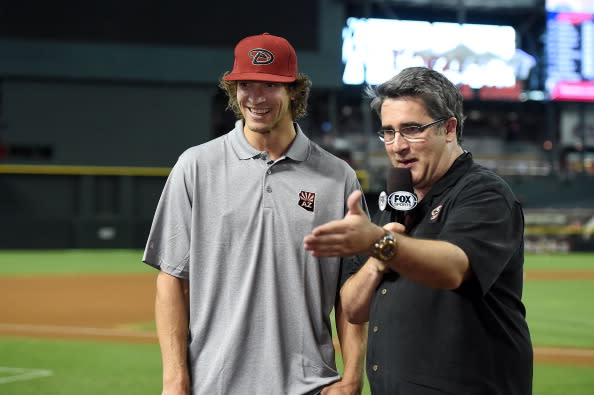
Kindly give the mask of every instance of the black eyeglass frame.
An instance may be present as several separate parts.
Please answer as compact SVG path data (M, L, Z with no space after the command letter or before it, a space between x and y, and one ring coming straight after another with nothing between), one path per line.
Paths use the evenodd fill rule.
M424 125L418 126L408 126L401 128L397 130L391 129L382 129L376 132L380 140L385 143L389 144L395 141L396 137L396 133L400 134L401 137L407 141L411 141L408 139L414 139L416 137L408 137L404 134L402 132L403 129L417 129L419 134L428 128L439 123L444 121L449 118L441 118L437 120ZM393 139L386 141L385 136L385 132L393 132Z

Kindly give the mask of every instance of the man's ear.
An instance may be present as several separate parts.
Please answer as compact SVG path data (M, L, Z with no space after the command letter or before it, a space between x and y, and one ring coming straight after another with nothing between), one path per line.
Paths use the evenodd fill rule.
M457 119L454 117L450 117L444 122L446 122L445 127L446 125L446 140L449 141L455 141L457 137L456 129L457 125Z

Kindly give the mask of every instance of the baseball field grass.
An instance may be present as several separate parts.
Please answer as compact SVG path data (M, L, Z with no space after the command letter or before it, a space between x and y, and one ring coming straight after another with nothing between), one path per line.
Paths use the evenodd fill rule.
M45 317L54 324L32 325L35 316L44 317L47 302L54 293L63 293L64 301L82 299L88 294L85 289L68 294L67 290L80 279L97 278L105 282L99 289L105 289L98 299L117 298L115 285L106 280L134 275L152 287L154 270L140 263L141 250L51 250L47 251L0 251L0 366L0 394L5 395L72 395L77 394L144 395L160 393L161 371L159 349L154 337L154 325L151 318L138 318L123 310L131 318L126 323L112 327L101 321L103 328L89 320L78 332L71 322L68 326L55 325L61 319L71 319L68 315L82 315L86 309L61 310ZM535 349L534 395L594 394L594 275L594 254L527 255L524 300ZM29 294L36 294L38 307L32 306L30 312L23 312L22 322L15 322L16 316L12 310L22 306L22 298ZM68 281L44 294L41 285L64 279ZM129 333L137 335L136 341L126 341L116 336ZM69 336L69 333L85 333L93 332L94 337ZM16 332L21 326L27 330L21 334ZM94 301L88 309L99 308ZM114 305L113 311L127 307ZM369 395L367 385L363 394ZM123 306L129 301L122 299ZM336 361L341 365L339 354ZM44 282L35 282L42 277Z

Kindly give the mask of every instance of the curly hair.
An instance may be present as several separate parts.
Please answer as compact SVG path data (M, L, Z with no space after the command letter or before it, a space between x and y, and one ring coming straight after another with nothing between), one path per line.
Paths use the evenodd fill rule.
M290 107L293 121L296 121L307 114L307 104L312 83L307 75L299 73L296 80L293 82L285 84L290 95L294 94L295 99L291 100ZM228 103L226 109L233 111L238 120L243 118L237 99L237 85L238 81L226 81L221 77L219 83L219 87L224 91L228 98ZM228 74L230 72L226 72L223 76Z

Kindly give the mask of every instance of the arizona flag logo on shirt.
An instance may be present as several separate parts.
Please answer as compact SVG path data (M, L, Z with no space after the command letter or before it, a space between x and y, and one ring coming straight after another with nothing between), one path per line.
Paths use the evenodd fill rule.
M299 194L299 206L300 206L306 210L309 211L313 212L314 210L315 197L315 193L303 191L302 190Z

